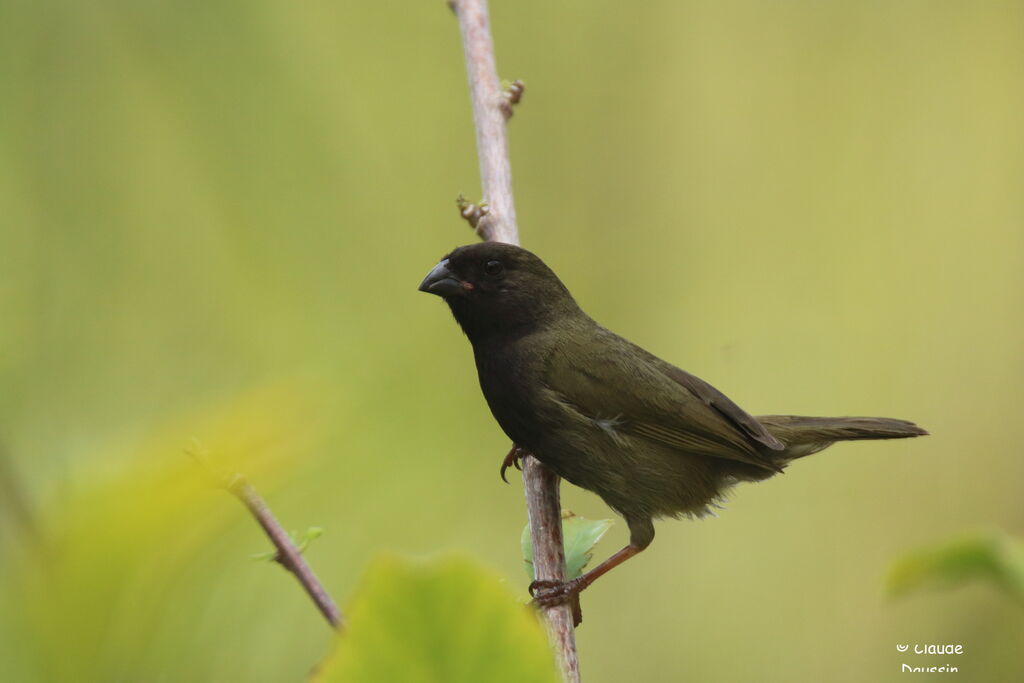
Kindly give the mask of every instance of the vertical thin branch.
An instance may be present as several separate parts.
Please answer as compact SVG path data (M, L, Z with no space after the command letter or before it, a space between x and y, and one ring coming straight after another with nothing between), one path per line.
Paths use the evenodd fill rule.
M518 231L513 199L505 114L507 103L497 72L489 23L486 0L455 0L450 4L458 17L462 36L475 123L483 196L490 210L476 230L485 239L519 245Z
M512 190L506 126L511 107L522 94L522 84L517 81L514 91L508 95L502 91L496 68L486 0L452 0L449 4L457 15L462 36L475 124L485 211L480 212L474 225L482 239L519 245L519 239ZM565 581L565 567L559 495L559 477L529 454L523 460L523 479L534 552L535 579ZM580 679L571 605L564 604L544 609L545 622L565 681L577 683Z
M533 563L536 580L565 581L565 562L559 492L560 477L532 456L526 456L523 461L523 480L533 544ZM549 637L557 654L564 679L570 683L578 683L580 679L579 665L575 639L573 607L571 603L544 608Z

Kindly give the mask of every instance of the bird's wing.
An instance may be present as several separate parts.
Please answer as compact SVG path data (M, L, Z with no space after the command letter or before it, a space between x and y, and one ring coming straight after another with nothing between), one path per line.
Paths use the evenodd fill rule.
M724 394L705 381L681 369L654 357L666 375L689 391L725 418L748 438L772 450L783 451L786 446L774 436L755 418L747 413Z
M601 426L670 446L689 453L733 459L776 471L780 469L763 453L764 449L781 450L785 447L756 420L710 384L668 363L609 331L599 327L596 333L587 335L584 342L563 342L555 346L549 356L545 376L545 385L578 411Z

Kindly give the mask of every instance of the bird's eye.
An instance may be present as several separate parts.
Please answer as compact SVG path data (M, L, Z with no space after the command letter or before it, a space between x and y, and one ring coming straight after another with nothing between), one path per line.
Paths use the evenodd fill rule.
M487 275L492 276L496 276L502 273L504 268L502 262L495 260L491 260L486 263L484 267L484 271Z

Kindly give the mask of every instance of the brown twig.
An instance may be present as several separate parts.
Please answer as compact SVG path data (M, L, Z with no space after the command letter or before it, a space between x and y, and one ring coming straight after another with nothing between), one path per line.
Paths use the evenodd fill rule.
M449 5L458 17L462 38L474 116L483 193L486 209L460 202L460 212L484 240L520 244L511 184L511 173L505 123L512 106L522 95L522 83L517 80L507 92L502 89L496 68L486 0L452 0ZM559 495L559 477L528 454L523 460L523 479L534 551L535 579L565 581L565 566ZM544 608L545 621L564 679L570 683L578 683L580 678L571 604Z
M459 20L472 100L483 194L490 210L477 229L485 240L519 244L511 182L511 176L504 111L507 101L496 71L494 52L485 0L454 0L451 5Z
M528 455L523 460L523 481L533 544L533 563L535 579L565 581L565 562L559 491L560 477L532 456ZM568 682L580 683L579 663L575 640L575 619L573 602L544 608L549 637L557 655L564 679ZM576 609L580 603L575 602Z
M319 610L334 629L341 630L345 624L339 610L295 545L276 519L270 509L251 484L241 475L235 474L225 487L242 502L261 526L277 551L274 560L294 575Z
M279 523L266 503L251 484L240 474L227 475L211 464L201 446L197 442L185 452L202 466L218 485L228 491L242 502L259 524L275 547L276 552L273 559L288 571L293 574L333 629L340 630L344 627L344 619L336 605L305 560L289 535Z

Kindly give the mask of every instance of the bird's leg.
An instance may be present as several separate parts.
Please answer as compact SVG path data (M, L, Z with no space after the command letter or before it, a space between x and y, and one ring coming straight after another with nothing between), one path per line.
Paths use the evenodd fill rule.
M526 451L514 443L511 449L504 459L501 466L500 473L502 480L508 483L505 474L506 471L510 466L514 466L517 470L522 470L520 462L523 457L527 455Z
M615 567L642 551L644 547L630 543L591 570L574 579L562 582L547 580L537 580L532 582L528 588L535 605L546 607L561 604L568 601L590 585L600 577Z

